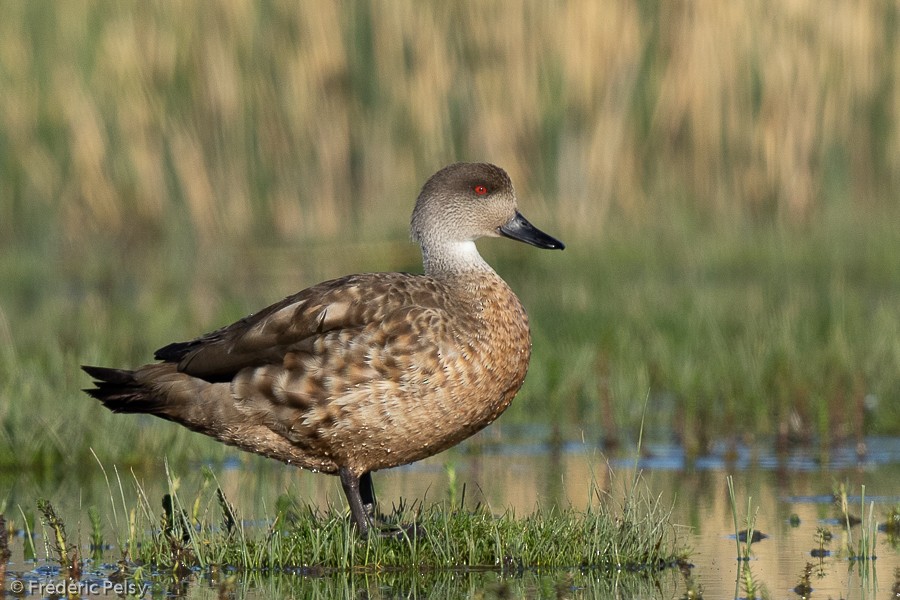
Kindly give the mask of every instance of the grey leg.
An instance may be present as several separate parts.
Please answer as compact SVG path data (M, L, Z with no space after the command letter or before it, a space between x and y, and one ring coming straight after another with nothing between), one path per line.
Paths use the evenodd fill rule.
M366 538L368 534L369 526L368 517L366 513L360 493L360 477L354 474L347 467L342 467L339 472L342 487L349 504L353 521L356 526L361 537ZM371 490L371 479L369 479L369 487Z

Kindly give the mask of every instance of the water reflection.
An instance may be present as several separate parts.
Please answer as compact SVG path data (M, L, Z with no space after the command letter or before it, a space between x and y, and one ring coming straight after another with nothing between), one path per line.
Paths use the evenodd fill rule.
M589 571L512 573L472 572L353 574L313 577L304 572L237 577L229 573L198 574L185 590L191 598L233 593L236 597L465 597L486 592L487 597L688 597L701 592L705 598L769 596L780 597L888 597L900 570L897 537L878 532L875 547L876 561L850 561L848 547L857 547L861 533L859 524L849 528L833 496L844 483L850 514L866 518L871 507L876 521L883 523L890 508L900 505L900 440L867 439L868 455L858 462L854 448L830 450L824 462L822 452L801 451L781 458L753 448L728 447L688 465L677 446L648 446L640 459L619 455L608 459L594 447L580 443L518 445L482 436L454 451L413 465L375 474L380 502L388 506L403 499L427 502L452 497L470 504L485 503L496 513L511 510L520 515L555 505L587 506L592 490L601 490L609 501L620 501L633 481L635 464L648 490L673 506L673 521L690 549L692 566L664 573L661 578L625 577L614 581ZM239 514L262 519L274 514L276 499L284 493L313 504L344 506L339 484L334 478L300 471L241 453L232 461L212 466L219 483ZM4 512L21 522L12 506L33 507L37 498L52 498L63 517L87 530L87 507L96 506L111 524L111 505L118 503L118 519L124 519L115 475L109 465L114 494L107 486L99 466L87 465L84 471L46 479L33 473L4 473L0 483L8 491ZM738 562L731 505L724 481L729 474L734 476L738 509L742 516L748 504L757 512L754 528L770 536L751 545L750 561ZM136 480L152 499L167 493L163 465L148 471L118 470L127 504L132 501ZM201 477L199 465L174 467L184 492L199 489ZM17 574L35 569L34 563L25 563L22 542L17 538L9 571ZM105 559L116 561L115 549Z

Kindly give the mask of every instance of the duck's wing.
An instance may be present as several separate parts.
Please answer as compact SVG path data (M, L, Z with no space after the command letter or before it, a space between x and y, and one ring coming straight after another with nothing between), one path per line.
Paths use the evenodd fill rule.
M386 316L409 307L434 307L441 293L431 278L400 273L376 273L353 275L322 283L304 290L232 324L189 341L170 344L156 351L156 360L178 363L178 371L209 381L228 381L246 367L280 364L289 353L312 353L316 351L316 341L339 330L353 331L384 320Z

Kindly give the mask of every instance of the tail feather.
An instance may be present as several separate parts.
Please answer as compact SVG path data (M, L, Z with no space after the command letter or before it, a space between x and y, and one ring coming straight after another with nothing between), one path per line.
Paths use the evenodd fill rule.
M107 408L116 413L147 413L169 419L163 412L164 402L152 395L147 388L137 381L134 371L93 366L81 366L82 370L93 378L96 387L82 390L92 397L98 400Z
M83 391L98 400L108 409L117 413L144 413L178 423L193 431L207 435L227 444L293 464L306 465L322 470L334 468L330 458L308 457L304 452L305 445L301 442L292 442L278 433L278 425L264 403L261 407L241 407L231 394L230 385L210 382L178 371L177 365L171 362L143 365L135 371L83 365L81 369L94 379L94 387Z

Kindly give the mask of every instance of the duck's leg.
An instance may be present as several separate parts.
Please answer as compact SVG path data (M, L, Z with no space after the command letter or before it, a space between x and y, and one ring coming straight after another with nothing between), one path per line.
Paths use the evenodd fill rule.
M342 486L350 506L352 519L357 528L362 539L366 539L371 529L376 504L373 484L370 471L357 476L348 468L342 467L339 471ZM415 523L407 526L396 526L378 531L379 536L401 539L405 537L425 537L425 529Z
M342 487L349 504L352 518L358 530L360 537L366 539L369 529L369 521L360 493L360 477L346 467L340 467L339 474ZM371 480L369 477L369 487L371 490ZM366 473L362 475L364 477L369 473Z
M367 471L361 475L359 482L360 488L361 501L366 514L371 518L374 518L375 514L376 502L377 504L371 473Z

